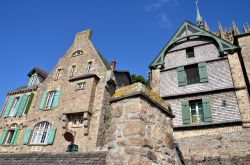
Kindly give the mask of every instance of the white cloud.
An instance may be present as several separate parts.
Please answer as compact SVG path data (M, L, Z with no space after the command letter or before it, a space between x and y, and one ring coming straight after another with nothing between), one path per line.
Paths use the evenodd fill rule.
M144 7L146 8L144 8L146 12L156 12L159 19L158 23L160 27L169 28L173 26L172 22L169 18L167 13L166 12L168 7L174 7L179 6L178 0L152 0L152 3L149 4Z
M148 11L150 11L159 9L168 4L177 4L177 0L158 0L145 6L145 10Z
M172 23L169 19L166 13L162 12L158 15L160 18L159 25L162 27L168 28L172 26Z

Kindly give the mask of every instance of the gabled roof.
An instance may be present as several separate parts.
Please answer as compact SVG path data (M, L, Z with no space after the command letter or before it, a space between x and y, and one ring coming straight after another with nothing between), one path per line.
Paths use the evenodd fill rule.
M215 42L220 53L221 54L227 54L228 52L232 52L236 49L238 49L238 47L227 41L217 36L212 33L205 30L193 24L188 21L185 21L172 38L164 47L158 55L150 65L149 68L155 67L159 65L163 65L164 63L164 58L166 54L166 50L167 51L178 42L183 40L186 39L190 39L190 37L196 37L212 39Z
M36 73L41 76L45 79L48 75L48 73L43 70L42 69L38 67L34 67L28 74L29 78L30 77L35 73Z

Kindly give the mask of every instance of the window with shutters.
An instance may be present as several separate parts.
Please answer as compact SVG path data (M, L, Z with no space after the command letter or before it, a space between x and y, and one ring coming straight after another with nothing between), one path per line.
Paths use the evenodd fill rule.
M191 123L195 123L204 122L204 120L202 100L194 100L196 101L191 101L189 102L190 118Z
M2 135L1 140L1 144L8 145L12 145L17 144L17 141L19 137L21 129L17 128L19 126L15 123L13 124L11 124L10 128L6 129L5 130Z
M193 47L189 47L191 48L187 48L186 51L186 58L190 58L195 57L194 51Z
M200 78L199 73L198 65L189 65L191 66L187 66L186 65L185 70L187 81L187 85L192 84L198 83L200 82Z
M9 115L10 116L12 117L16 115L17 107L18 107L18 103L20 99L20 97L16 97L15 96L14 101L12 105L10 110Z
M204 98L197 100L183 100L182 103L182 116L183 124L197 123L208 122L212 122L212 112L211 110L210 99L205 97Z
M208 82L208 76L207 72L206 63L204 62L200 63L198 63L198 64L179 67L177 69L177 75L178 85L179 87L189 85L189 84L202 83Z
M47 91L43 93L43 95L40 102L39 107L40 110L45 110L57 108L60 98L61 94L61 90L59 88L59 90L47 92Z
M29 143L34 144L47 144L49 136L49 133L52 125L48 122L41 122L37 124L34 128L31 140L31 142Z
M49 91L45 104L45 109L49 109L52 108L53 102L55 97L56 91L51 91L50 93Z

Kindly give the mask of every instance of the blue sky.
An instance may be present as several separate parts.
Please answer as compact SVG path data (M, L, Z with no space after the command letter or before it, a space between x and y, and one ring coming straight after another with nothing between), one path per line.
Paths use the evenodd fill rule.
M95 46L105 56L108 61L116 60L118 69L128 70L133 73L147 76L148 66L167 42L174 34L185 19L195 23L196 12L195 5L195 0L94 0L0 0L0 68L1 72L0 85L0 107L3 106L8 91L27 84L28 80L27 74L33 67L37 66L42 68L49 73L56 64L59 58L63 56L73 41L76 33L88 29L93 29L93 35L92 39ZM208 23L212 31L216 31L220 20L223 26L229 28L233 19L241 30L244 23L250 23L250 17L249 12L250 4L250 0L200 0L199 5L201 15Z

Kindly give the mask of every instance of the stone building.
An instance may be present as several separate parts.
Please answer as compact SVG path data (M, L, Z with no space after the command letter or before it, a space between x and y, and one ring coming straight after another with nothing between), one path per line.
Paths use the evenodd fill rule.
M139 83L133 84L130 75L128 71L115 70L116 62L112 61L110 65L101 54L96 50L91 41L92 31L88 30L77 34L72 45L58 63L50 74L37 67L27 74L30 78L28 85L9 92L2 113L0 121L0 147L1 159L0 164L41 164L45 163L54 164L136 164L140 163L147 164L168 164L183 163L181 157L175 157L178 155L177 148L174 144L172 122L173 115L169 104L167 104L161 99L157 93L151 92L143 85Z
M159 93L162 98L171 105L175 118L173 119L174 129L174 136L179 143L180 147L185 158L204 159L204 157L213 157L220 156L224 157L245 156L250 152L249 140L250 114L249 91L249 82L250 62L249 58L250 48L249 27L244 27L244 32L242 35L233 21L233 29L229 31L225 31L219 23L219 33L214 33L210 32L208 24L203 22L197 6L197 14L196 25L186 21L181 26L176 33L164 47L159 54L150 65L150 79L153 90ZM242 143L232 142L236 135ZM217 139L212 142L211 139Z
M105 138L104 134L107 126L107 120L109 109L109 100L117 88L131 84L131 79L129 73L125 71L119 71L115 70L115 63L111 66L95 48L90 40L92 31L88 30L77 34L73 44L61 59L51 73L49 74L38 68L34 68L28 75L30 78L29 85L9 92L6 103L2 111L1 128L2 135L0 141L1 145L0 152L29 152L34 151L53 152L65 152L70 143L64 140L63 134L69 130L74 136L74 144L78 145L78 150L82 152L103 146Z

